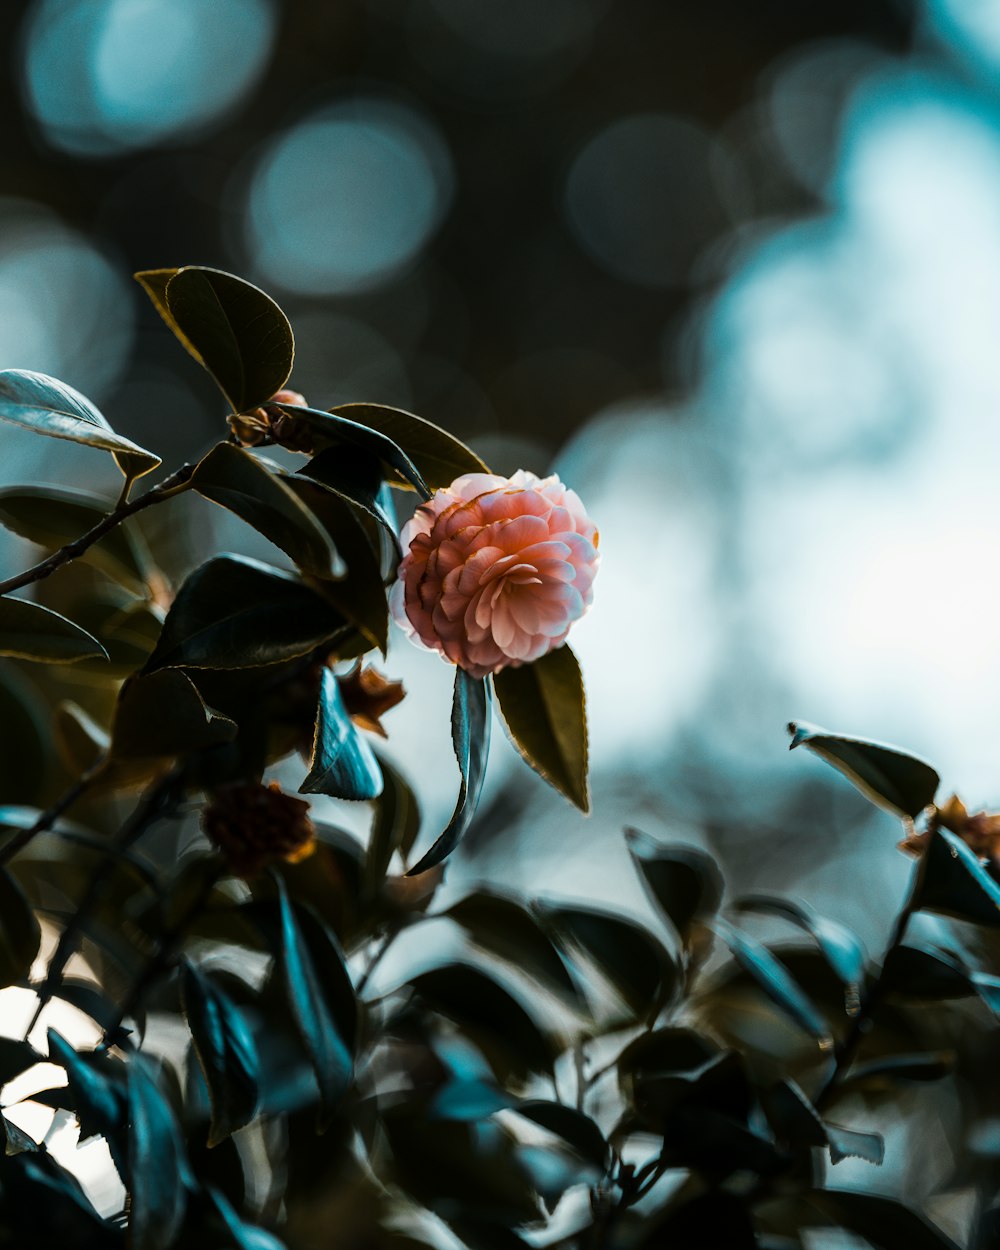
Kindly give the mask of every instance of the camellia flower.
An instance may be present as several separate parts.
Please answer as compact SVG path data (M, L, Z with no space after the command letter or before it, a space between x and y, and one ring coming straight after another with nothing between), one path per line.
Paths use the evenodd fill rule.
M478 677L538 659L564 642L571 625L584 614L592 602L592 583L599 563L598 532L575 492L565 487L556 475L542 479L521 469L509 479L486 473L465 474L434 494L402 529L401 542L404 554L390 600L395 621L413 638Z

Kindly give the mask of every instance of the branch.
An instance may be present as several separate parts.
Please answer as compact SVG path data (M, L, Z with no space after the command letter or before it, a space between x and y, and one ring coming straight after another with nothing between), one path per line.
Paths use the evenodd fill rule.
M0 869L4 866L29 844L40 833L47 832L68 809L87 789L105 762L103 757L72 785L64 793L52 806L41 813L33 825L21 831L0 849Z

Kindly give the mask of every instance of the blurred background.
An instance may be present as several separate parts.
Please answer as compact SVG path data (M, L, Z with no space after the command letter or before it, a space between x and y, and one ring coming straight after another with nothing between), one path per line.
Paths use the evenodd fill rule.
M504 0L36 0L2 6L4 159L0 183L0 364L51 372L90 396L118 429L175 464L221 436L223 412L210 380L181 353L129 276L134 269L199 262L231 270L263 285L287 310L298 337L294 384L316 406L361 399L406 407L455 431L499 471L556 469L581 495L601 529L604 560L592 613L573 634L589 689L595 816L588 823L526 777L503 743L495 751L485 810L460 872L529 885L545 870L554 889L617 895L623 823L708 842L726 858L738 888L794 886L877 938L909 870L894 850L895 828L802 753L786 757L785 721L799 718L901 744L929 757L972 807L1000 802L996 730L1000 421L1000 4L993 0ZM446 729L451 676L445 665L396 641L387 666L411 691L391 720L391 750L421 785L429 838L451 807L457 780ZM5 430L4 479L114 485L110 460ZM203 501L190 501L191 563L213 538L255 553L253 536ZM870 858L860 883L829 869L864 849Z

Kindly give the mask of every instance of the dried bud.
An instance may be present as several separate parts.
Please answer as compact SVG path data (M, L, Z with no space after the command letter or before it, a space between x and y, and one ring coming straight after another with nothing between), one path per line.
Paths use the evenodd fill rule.
M953 794L942 807L935 808L930 818L926 832L918 834L913 832L899 844L899 849L915 856L921 855L926 847L930 834L939 828L944 828L961 838L980 859L987 861L991 868L1000 870L1000 813L988 814L984 811L970 816L965 805L957 796Z
M283 446L290 450L311 454L314 449L312 431L305 423L279 410L269 408L272 403L308 407L307 401L301 393L283 388L277 392L267 404L241 414L232 414L229 418L230 429L242 447L252 447L274 444Z
M338 679L345 706L353 721L361 728L387 738L386 732L381 723L381 717L405 698L405 691L402 682L390 680L373 666L364 669L359 661L348 674Z
M219 787L203 812L202 827L207 837L221 852L234 872L243 876L251 876L274 860L299 861L312 853L315 845L315 830L309 815L309 804L284 793L275 781L267 785L251 782L238 782Z

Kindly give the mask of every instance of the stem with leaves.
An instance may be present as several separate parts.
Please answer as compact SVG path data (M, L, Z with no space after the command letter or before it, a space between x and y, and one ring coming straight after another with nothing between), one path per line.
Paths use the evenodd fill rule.
M45 559L23 572L0 583L0 596L46 578L57 569L82 555L95 543L128 518L145 509L189 488L190 480L196 467L191 464L184 464L162 482L132 502L121 503L110 513L83 535L60 548Z

